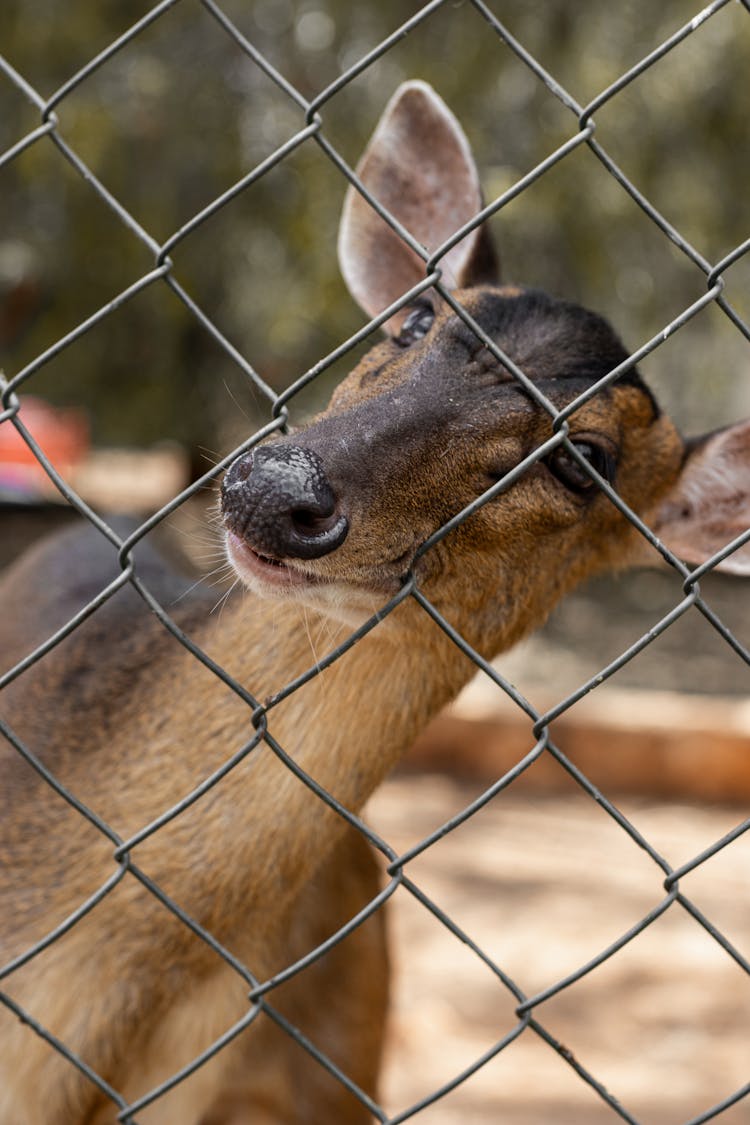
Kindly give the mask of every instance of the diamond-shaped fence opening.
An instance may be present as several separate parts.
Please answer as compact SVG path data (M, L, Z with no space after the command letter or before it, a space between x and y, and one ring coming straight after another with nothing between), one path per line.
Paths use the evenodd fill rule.
M421 587L414 565L561 448L653 545L653 533L568 441L570 419L658 352L657 391L674 413L704 431L747 410L747 146L743 105L750 24L747 0L618 8L513 3L305 5L166 0L74 15L10 5L2 69L0 339L5 350L0 435L14 444L14 469L1 477L6 518L39 510L23 490L32 478L51 522L72 514L89 525L38 583L36 563L22 563L1 611L8 639L0 678L7 938L3 939L0 1122L66 1122L415 1121L738 1122L748 1113L747 1020L750 980L741 863L749 821L706 819L705 809L620 805L599 774L604 757L627 778L631 751L594 726L597 755L572 740L570 722L610 678L685 658L697 619L724 661L713 689L742 692L749 661L742 587L714 600L713 569L750 540L747 528L691 568L656 542L667 564L657 578L619 587L637 613L615 642L598 617L584 629L586 655L531 704L513 684L513 662L492 665ZM374 340L386 314L365 323L342 297L332 251L343 190L369 191L353 170L380 105L402 79L427 77L462 116L485 172L483 218L501 227L505 274L618 314L634 352L560 409L552 405L445 286L440 262L476 218L431 256L404 230L426 273L388 312L394 313L434 286L470 335L548 417L552 432L471 502L449 496L451 518L421 541L398 591L346 626L299 613L296 641L271 616L261 652L246 653L232 624L235 594L166 579L149 540L170 522L215 553L216 541L188 517L237 457L324 404L333 385ZM336 793L368 795L362 761L320 774L278 731L300 730L342 755L362 728L372 758L405 711L429 718L430 706L402 689L405 667L442 659L481 672L490 695L513 706L516 725L511 759L488 780L443 790L436 778L400 778L405 804L374 798L375 831ZM104 491L81 482L75 463L91 429L103 444L178 439L193 450L189 486L181 476L134 522L111 517L114 467L103 464ZM386 1094L374 1088L386 993L382 911L393 898L402 980L387 1049ZM432 639L373 671L367 654L404 607ZM684 737L697 792L712 793L712 744L695 746ZM37 395L66 406L64 441ZM700 641L689 687L707 687ZM281 681L268 672L284 644L291 652ZM565 797L530 798L546 777ZM705 1054L708 1039L719 1042L723 1066Z

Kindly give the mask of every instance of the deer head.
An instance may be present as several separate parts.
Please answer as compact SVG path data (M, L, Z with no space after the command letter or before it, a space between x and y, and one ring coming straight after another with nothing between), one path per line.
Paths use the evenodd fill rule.
M341 383L328 406L310 425L241 456L225 475L222 503L230 558L246 583L264 596L296 595L333 613L371 612L413 572L423 591L478 650L493 655L540 622L562 594L587 575L659 557L602 490L590 468L647 522L668 549L689 563L702 563L750 524L750 427L747 422L686 443L633 367L569 414L566 441L554 443L554 417L626 359L628 354L606 319L565 300L498 280L496 253L484 225L453 239L483 206L478 178L467 140L452 114L428 85L412 81L400 87L387 107L356 172L365 188L412 238L410 246L355 188L348 189L340 227L339 260L348 288L369 317L378 316L425 281L428 258L449 243L435 261L442 277L386 319L386 339L374 346ZM493 487L487 502L425 552L421 546L453 516ZM719 564L723 570L750 574L750 547L746 543ZM500 483L530 456L527 467L507 490Z

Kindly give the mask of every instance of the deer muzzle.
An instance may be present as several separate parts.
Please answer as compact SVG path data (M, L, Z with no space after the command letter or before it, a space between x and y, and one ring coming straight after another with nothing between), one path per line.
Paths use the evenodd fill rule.
M222 483L221 506L225 526L260 556L276 560L291 558L309 560L323 557L335 550L344 542L350 526L327 477L320 457L311 450L299 446L266 445L239 457L229 468Z

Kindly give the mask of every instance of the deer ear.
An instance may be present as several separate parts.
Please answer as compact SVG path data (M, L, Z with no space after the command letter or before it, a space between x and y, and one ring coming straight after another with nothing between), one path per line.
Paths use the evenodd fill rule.
M467 140L457 120L431 87L420 80L401 85L386 108L356 171L369 192L428 252L433 252L481 210L482 200L476 167ZM425 276L425 263L404 242L353 187L348 188L339 231L338 253L342 274L353 297L370 317L380 312ZM467 235L439 261L448 288L490 282L497 277L496 257L488 234L481 227ZM386 327L391 334L398 331L406 310L388 320Z
M750 419L687 443L688 455L677 483L661 503L649 522L654 531L671 551L689 564L700 565L750 527ZM741 546L719 564L714 569L739 575L750 576L750 541Z

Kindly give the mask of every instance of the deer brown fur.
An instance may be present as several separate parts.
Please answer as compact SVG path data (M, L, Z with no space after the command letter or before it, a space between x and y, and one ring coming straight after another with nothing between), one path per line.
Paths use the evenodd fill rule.
M401 589L406 575L475 649L490 658L539 624L566 591L590 574L657 556L565 448L559 447L423 554L420 544L552 435L551 419L433 289L388 321L389 337L366 354L311 425L240 456L225 476L223 503L229 557L249 589L215 616L199 589L169 610L181 628L259 700L272 696L312 666L311 633L327 651ZM126 840L190 792L254 735L250 708L170 636L127 586L3 693L0 712L12 731L75 795ZM379 874L368 847L262 743L212 790L132 850L131 862L263 981L315 948L378 894ZM129 873L87 915L7 979L11 998L130 1102L170 1077L248 1013L248 984ZM347 808L356 812L428 721L469 679L474 666L409 596L351 650L268 712L268 730L300 766ZM744 423L688 446L633 371L570 415L570 441L678 554L696 564L727 543L748 521L748 426ZM6 963L58 926L113 874L112 842L64 802L8 744L2 755L1 883L7 912L0 949ZM263 1013L231 1045L164 1096L133 1115L141 1125L320 1125L367 1122L369 1111ZM494 257L485 231L465 236L440 262L455 299L557 408L563 408L626 357L608 323L575 305L487 279ZM477 174L463 133L436 94L422 83L406 83L392 99L359 169L366 186L431 253L481 208ZM374 1098L389 988L382 911L267 999ZM7 668L52 634L119 572L114 549L92 530L45 542L10 570L0 589L0 650ZM0 1009L0 1125L112 1125L119 1111L112 1101L10 1012ZM351 190L342 221L340 258L349 287L369 315L380 313L424 277L424 262ZM136 574L169 607L182 587L146 545L135 549ZM725 559L724 568L749 572L746 547Z

